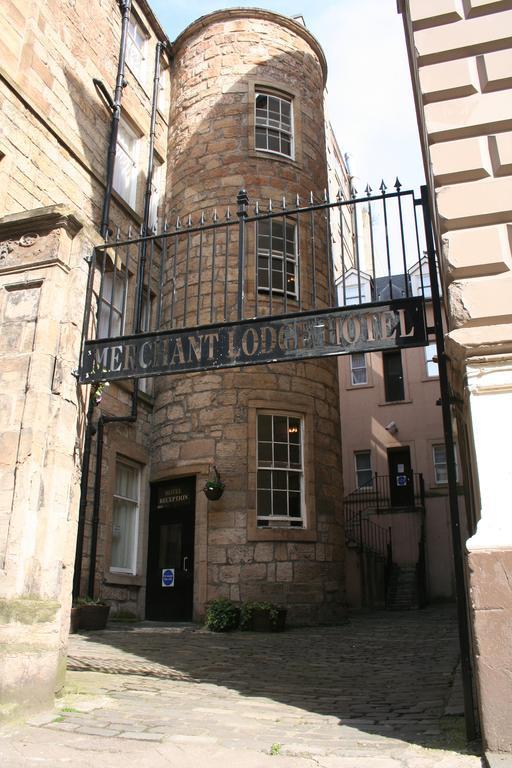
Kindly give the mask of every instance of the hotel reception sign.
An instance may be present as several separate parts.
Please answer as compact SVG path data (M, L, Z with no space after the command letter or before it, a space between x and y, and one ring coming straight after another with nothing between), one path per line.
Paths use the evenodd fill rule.
M374 304L306 312L191 328L183 328L166 331L85 342L79 377L80 383L87 383L208 370L353 353L378 351L427 345L428 341L425 318L424 302L422 298L405 298L382 304Z

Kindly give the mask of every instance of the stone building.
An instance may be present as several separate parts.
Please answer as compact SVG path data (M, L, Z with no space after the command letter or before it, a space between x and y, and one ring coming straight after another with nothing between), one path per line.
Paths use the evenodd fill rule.
M134 265L114 242L163 227L164 215L197 217L235 204L239 189L247 188L251 204L322 191L327 185L323 97L327 69L321 47L302 24L273 13L241 9L214 13L195 22L171 45L145 0L70 4L53 0L43 4L3 3L0 80L3 131L0 137L0 259L2 340L0 570L0 633L6 647L0 666L2 716L10 717L45 704L62 682L74 574L74 594L106 598L114 612L128 611L141 618L202 617L207 601L222 595L238 600L271 599L288 605L290 622L334 621L343 615L342 493L337 370L334 359L262 366L114 384L101 389L78 386L75 376L88 300L97 309L98 335L114 336L133 323L138 301L140 328L152 320L156 287L151 277L139 296ZM273 299L294 310L299 296L307 309L312 296L326 307L331 264L314 266L299 257L299 227L282 216L272 234L283 243L278 254L260 232L248 247L248 269L259 276L247 281L246 300L271 313ZM204 321L201 263L192 262L186 281L176 293L176 307L197 324ZM221 500L209 503L201 491L215 464L226 486ZM172 281L164 245L155 238L148 259L159 260L163 284ZM162 568L175 568L176 589L163 591ZM186 308L187 289L197 300L197 314ZM237 291L231 275L225 277L228 297ZM104 259L89 267L95 246ZM104 234L114 245L102 246Z
M510 305L512 279L510 241L512 186L512 125L511 121L512 53L511 49L512 9L508 0L438 0L402 0L399 4L403 16L426 172L430 187L435 230L448 316L446 353L467 493L466 507L469 536L464 543L474 649L475 668L484 741L490 751L512 750L512 636L512 593L510 587L512 567L512 527L509 505L511 471L507 452L512 425L512 332Z

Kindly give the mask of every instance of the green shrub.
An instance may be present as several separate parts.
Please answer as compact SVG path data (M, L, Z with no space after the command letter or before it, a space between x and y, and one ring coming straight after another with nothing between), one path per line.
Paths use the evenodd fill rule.
M240 617L240 609L231 601L224 598L220 598L211 602L208 607L206 615L206 625L209 630L216 632L226 632L238 628Z
M279 611L279 607L271 602L265 602L247 601L242 606L240 613L240 628L243 630L250 630L252 626L253 613L257 612L263 612L268 614L271 624L275 626L277 623Z

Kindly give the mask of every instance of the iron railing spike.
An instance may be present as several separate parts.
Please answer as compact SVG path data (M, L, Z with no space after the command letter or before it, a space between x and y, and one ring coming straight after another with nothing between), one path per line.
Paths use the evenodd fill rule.
M269 212L272 212L273 208L273 205L272 200L273 199L269 198Z
M300 207L300 197L298 193L296 196L296 206L297 208Z
M205 221L205 216L204 212L205 211L201 212L201 216L200 223L202 225L204 225Z
M225 215L226 220L230 220L231 217L230 208L228 205Z
M336 195L336 199L337 201L341 201L343 198L341 187L339 187Z
M218 218L217 209L214 209L213 216L213 221L215 224L218 220Z
M283 210L285 210L287 206L286 203L286 198L284 194L282 197L282 206Z
M397 191L399 191L400 190L402 185L401 184L397 176L396 179L394 186Z
M168 231L169 227L168 221L167 218L164 221L163 227L163 231L166 232Z
M327 203L328 201L328 193L326 188L324 188L323 192L324 202Z
M178 229L180 229L181 225L181 221L179 216L177 216L176 220L176 224L175 228Z
M367 196L370 197L372 192L372 189L368 182L365 191Z
M116 229L116 236L115 238L118 242L121 238L121 231L120 226L117 226Z
M312 205L314 204L314 200L313 191L310 191L310 204Z
M351 194L352 198L355 199L357 195L357 189L353 186L352 185Z
M255 206L255 215L259 215L259 201L256 201Z
M385 194L387 188L385 183L383 179L379 188L382 193Z
M132 225L130 224L128 228L128 239L130 240L132 237Z
M192 226L192 217L190 213L188 216L187 225L187 227L191 228Z

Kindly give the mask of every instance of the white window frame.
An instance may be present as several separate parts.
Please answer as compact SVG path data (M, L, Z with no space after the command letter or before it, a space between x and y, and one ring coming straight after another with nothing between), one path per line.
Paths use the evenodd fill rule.
M119 124L113 178L113 189L133 208L135 208L137 196L138 168L139 164L140 144L140 138L124 119L121 117Z
M113 545L111 548L111 562L110 571L114 573L122 573L132 575L136 575L137 569L138 544L139 530L140 504L142 467L138 464L122 456L117 456L115 466L115 480L112 509L112 537L114 538L114 532L116 500L121 501L125 504L132 505L135 518L133 525L133 540L131 544L130 562L127 567L112 564ZM137 471L137 487L136 498L125 497L117 492L118 467L121 465Z
M369 488L373 488L373 473L371 451L369 450L362 451L354 451L354 465L355 471L356 489L359 490ZM358 458L364 456L369 458L369 467L358 467ZM360 475L365 472L370 474L370 481L363 484L360 483Z
M352 353L350 356L351 380L352 386L362 386L368 384L368 374L366 362L366 355L362 351L357 353ZM363 371L364 371L364 380L357 380L357 373ZM358 357L360 361L362 357L362 364L356 365Z
M270 293L270 277L277 273L282 277L283 288L277 287L272 278L272 294L284 295L285 291L284 286L288 276L293 274L293 290L286 290L287 299L297 300L299 293L299 287L298 283L299 273L298 267L299 259L297 245L297 227L296 222L290 220L270 219L262 219L258 224L257 236L258 282L258 292ZM293 241L289 240L286 236L288 227L293 227ZM281 239L283 243L283 250L276 249L276 239ZM269 239L269 247L263 247L260 240L265 237ZM280 238L273 230L277 227L282 227ZM267 285L262 284L261 279L262 275L266 275ZM266 260L266 267L260 267L260 261ZM268 225L268 234L260 230ZM273 269L276 263L281 266L279 270ZM293 249L288 249L289 242L293 245Z
M132 12L129 20L127 33L126 56L126 62L141 84L145 84L147 72L147 64L148 34L137 18Z
M151 185L151 193L149 209L148 224L149 230L157 229L158 225L158 211L161 200L162 174L163 164L159 161L157 157L154 157L152 178Z
M441 443L432 445L434 480L436 485L446 485L448 482L447 469L446 450L445 444ZM439 460L439 451L443 451L444 459Z
M425 369L427 378L439 378L439 370L438 363L433 361L433 356L437 356L437 346L435 342L433 342L424 347Z
M261 89L257 89L255 95L255 122L254 145L255 150L267 152L291 159L295 157L293 97L275 93ZM265 97L267 102L266 108L258 107L258 101L259 97ZM279 149L270 149L270 139L278 139ZM283 112L283 104L289 105L289 120ZM270 110L270 99L277 100L272 106L278 106L278 110ZM258 146L258 135L263 136L265 146ZM283 141L289 142L290 152L283 150ZM270 115L279 113L277 119Z
M367 288L368 286L366 281L361 281L361 289L360 294L361 298L359 298L359 284L345 284L345 302L343 295L343 281L341 281L339 285L339 298L340 306L349 306L362 304L368 302L367 293Z
M275 528L304 529L306 525L305 487L304 468L304 430L305 420L302 414L268 411L257 411L256 418L256 496L257 525L262 528ZM288 435L293 427L289 420L298 421L300 425L300 439L298 444L287 442L275 441L274 418L287 418ZM288 515L272 515L274 500L274 491L286 490ZM271 441L260 440L260 417L270 417L272 421L272 437ZM262 514L259 508L259 496L258 491L270 491L270 514ZM289 514L290 493L299 494L301 516L293 516ZM280 445L288 445L288 459L287 463L275 461L275 444ZM261 442L269 445L269 441L272 447L272 459L268 461L261 460L259 448ZM291 466L289 447L297 445L299 449L299 459L298 466ZM286 476L286 488L274 487L274 473L279 473ZM260 472L270 472L270 488L266 485L260 485ZM299 489L290 489L290 481L291 477L299 479Z
M124 330L127 287L125 270L115 270L115 283L114 280L114 270L109 270L104 272L100 306L99 305L98 320L97 338L107 338L122 335ZM110 314L112 310L112 315L111 330L109 335L108 329Z

